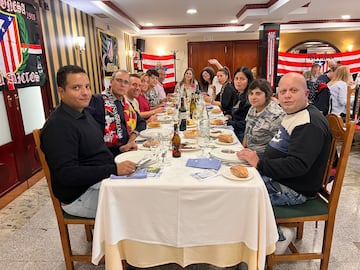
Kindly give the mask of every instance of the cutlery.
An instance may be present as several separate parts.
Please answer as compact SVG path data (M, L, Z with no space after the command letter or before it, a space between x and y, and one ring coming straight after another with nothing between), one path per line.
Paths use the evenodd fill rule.
M151 161L151 158L150 158L146 156L145 156L137 162L136 165L137 168L141 168L145 167L145 165Z

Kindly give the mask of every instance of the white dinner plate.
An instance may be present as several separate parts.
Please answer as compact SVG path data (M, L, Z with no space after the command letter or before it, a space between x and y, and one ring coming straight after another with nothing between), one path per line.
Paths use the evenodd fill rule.
M158 121L163 122L168 122L174 119L172 118L174 117L167 115L161 115L163 116L158 116Z
M152 149L149 147L144 147L143 144L144 143L136 145L138 146L138 150L145 151L149 151Z
M210 153L211 156L216 158L222 161L236 163L243 164L247 164L247 162L243 160L241 160L237 157L236 152L240 151L242 149L238 148L234 149L228 148L214 148Z
M230 180L237 181L245 181L250 180L253 178L253 174L249 169L248 173L248 177L244 178L241 178L236 176L231 173L230 168L231 167L223 167L225 168L221 168L220 173L226 178Z
M198 126L195 124L191 125L188 125L185 127L190 128L194 128Z
M200 150L200 147L198 145L194 144L187 144L183 146L180 149L181 152L187 152L196 151Z
M124 161L129 160L136 163L140 160L146 156L149 157L151 157L151 153L148 152L150 151L143 151L139 150L137 151L131 151L120 154L115 157L115 163L119 163ZM157 161L154 160L151 160L151 161L146 164L148 165L153 164Z
M237 142L236 138L233 137L233 141L231 143L221 142L217 139L215 141L216 144L223 145L232 145L237 144Z
M222 128L211 128L210 131L210 136L214 138L216 138L221 134L227 134L229 135L233 133L231 132L233 131Z
M151 129L147 129L140 132L140 135L145 138L153 138L159 135L158 134L159 132L161 135L165 135L169 133L167 132L173 132L172 130L164 128L153 128Z

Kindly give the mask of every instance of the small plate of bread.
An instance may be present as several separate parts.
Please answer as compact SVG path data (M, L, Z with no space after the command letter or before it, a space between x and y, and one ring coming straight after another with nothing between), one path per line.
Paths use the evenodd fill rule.
M187 118L186 123L187 128L197 127L196 126L196 121L193 119L188 119Z
M151 121L147 123L147 128L157 128L161 127L161 123L158 121Z
M234 165L230 167L225 167L221 168L221 174L226 178L230 180L239 181L245 181L249 180L253 178L253 174L249 171L247 167L240 165Z
M233 136L232 134L220 134L215 141L215 143L222 145L229 145L236 144L237 142L237 141Z
M217 138L219 135L224 134L232 134L232 131L227 129L221 128L211 128L210 131L210 136L214 138Z

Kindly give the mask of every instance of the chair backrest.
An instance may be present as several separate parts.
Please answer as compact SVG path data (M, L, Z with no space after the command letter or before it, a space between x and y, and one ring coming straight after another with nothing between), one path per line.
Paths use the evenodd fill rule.
M320 192L321 195L328 200L329 206L329 212L330 216L332 211L335 216L336 210L342 186L347 164L351 148L355 130L355 122L349 121L344 128L344 123L341 117L334 114L330 114L326 116L329 123L330 131L332 136L330 153L327 165L327 169L325 174ZM329 192L329 181L334 161L338 153L339 153L339 157L336 166L336 171L332 185ZM341 142L340 154L338 151L340 144Z
M40 140L40 136L41 130L39 129L34 129L33 131L33 135L40 161L41 164L44 172L45 178L46 178L50 194L52 200L56 215L59 220L59 218L63 219L64 215L62 210L60 201L56 198L53 192L51 182L51 178L50 171L43 152L40 147L41 143Z
M345 124L349 122L350 120L351 122L351 96L353 91L352 90L350 86L348 86L347 91L346 109L346 116L345 120L346 118Z

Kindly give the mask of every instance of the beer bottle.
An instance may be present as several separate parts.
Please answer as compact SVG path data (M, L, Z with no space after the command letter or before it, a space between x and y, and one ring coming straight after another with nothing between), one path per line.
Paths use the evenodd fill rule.
M193 92L190 105L190 116L191 120L193 118L193 114L196 109L196 103L195 98L196 100L195 95Z
M179 115L180 125L179 130L182 131L186 130L186 126L187 114L186 110L184 97L182 97L181 100L181 102L179 110Z
M172 139L172 156L175 158L181 157L181 150L180 152L181 141L180 137L177 131L177 125L175 122L174 127L174 133Z

